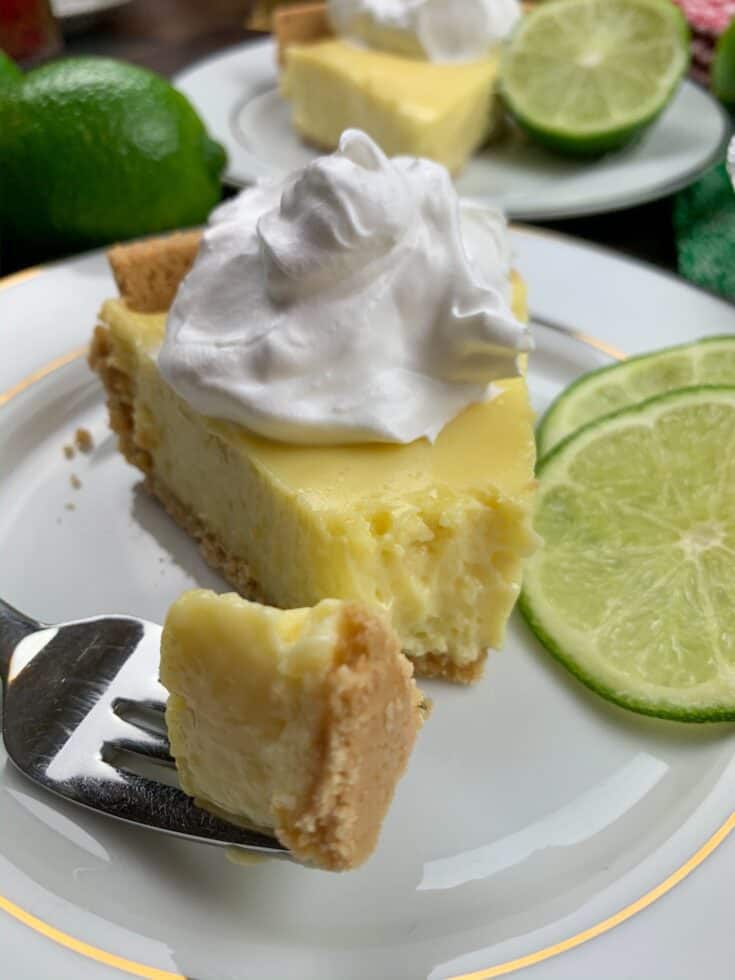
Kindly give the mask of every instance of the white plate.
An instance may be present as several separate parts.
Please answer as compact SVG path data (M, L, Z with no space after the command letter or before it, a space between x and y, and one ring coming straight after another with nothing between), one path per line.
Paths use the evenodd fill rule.
M279 863L236 869L219 852L126 827L43 794L0 759L0 975L10 979L101 980L122 970L156 978L358 980L500 976L539 960L530 975L541 980L646 978L732 980L732 881L735 874L735 840L724 840L735 821L735 745L731 726L689 727L637 717L600 701L557 666L514 617L503 652L490 658L484 680L471 690L427 683L436 706L387 819L378 851L362 871L336 876ZM102 254L95 253L7 282L0 296L4 356L0 365L0 436L0 595L35 616L51 621L117 610L160 620L172 599L188 585L226 587L156 504L137 489L138 475L119 458L107 425L100 386L79 356L62 363L88 339L100 301L114 291ZM536 316L595 335L609 348L637 351L735 329L734 308L669 276L570 240L521 229L514 236L519 268L528 281ZM599 350L540 326L530 376L534 404L542 410L561 385L606 359ZM95 452L68 461L61 451L80 424L94 433ZM50 361L53 368L29 385L21 380ZM71 473L83 480L79 491L70 486ZM713 849L716 853L674 888Z
M93 16L124 5L130 2L130 0L51 0L52 11L57 18L64 19Z
M625 208L670 194L689 183L723 154L731 123L720 105L701 88L686 80L668 108L637 144L595 162L579 162L556 156L517 136L475 155L456 182L462 195L483 199L503 208L511 217L521 220L564 218ZM213 136L225 145L229 158L225 179L242 186L261 176L287 172L301 166L317 154L300 141L291 125L289 105L278 95L275 50L271 40L242 44L191 66L175 78L175 85L191 99Z

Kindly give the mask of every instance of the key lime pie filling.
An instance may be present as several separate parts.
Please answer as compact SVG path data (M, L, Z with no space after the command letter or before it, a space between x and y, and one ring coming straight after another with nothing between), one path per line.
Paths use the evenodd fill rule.
M206 557L242 595L282 608L310 607L327 598L356 601L385 615L418 674L469 683L480 676L488 648L501 647L507 621L520 590L522 561L536 546L530 513L535 488L533 418L522 368L530 344L521 281L512 272L508 234L501 214L458 200L445 168L425 160L386 157L365 133L345 133L339 150L281 181L264 180L215 211L202 237L194 233L118 247L109 254L122 297L103 304L90 359L106 386L111 423L126 458L144 472L147 487L201 546Z
M220 595L199 589L182 595L168 611L162 637L161 680L170 692L165 719L182 789L201 805L228 820L273 833L299 861L333 871L352 869L365 861L374 848L397 783L405 769L423 719L423 703L397 639L382 617L356 604L327 598L311 609L280 610L250 602L234 594Z
M460 171L470 155L489 139L503 115L496 91L499 45L510 34L522 12L518 0L384 0L327 0L326 5L308 4L301 8L287 8L276 14L275 28L282 65L281 92L291 105L293 126L304 140L322 149L334 149L344 128L358 127L368 133L389 155L406 154L428 157L445 165L452 172Z

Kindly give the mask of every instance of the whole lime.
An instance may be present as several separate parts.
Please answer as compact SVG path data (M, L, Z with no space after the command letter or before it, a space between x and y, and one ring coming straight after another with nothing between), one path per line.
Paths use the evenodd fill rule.
M204 125L187 99L162 78L144 69L109 59L83 57L60 60L27 73L19 84L0 88L0 152L3 192L0 196L0 230L8 240L45 251L80 248L202 222L220 198L220 176L225 160L225 150L207 135Z
M21 80L23 76L21 71L13 60L11 59L0 50L0 89L15 84Z

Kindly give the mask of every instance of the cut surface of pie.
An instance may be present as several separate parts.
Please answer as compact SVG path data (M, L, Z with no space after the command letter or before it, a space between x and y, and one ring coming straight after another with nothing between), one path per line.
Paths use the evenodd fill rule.
M402 655L396 636L383 619L355 603L325 600L310 609L280 610L250 602L236 595L197 590L183 594L169 610L162 637L161 680L170 692L166 715L169 737L182 788L201 805L230 820L270 831L300 860L329 870L345 870L361 864L373 850L397 782L404 771L422 721L422 704L409 661Z
M502 646L505 626L520 589L522 560L536 545L531 523L535 453L533 418L524 377L497 383L495 398L467 409L445 427L433 445L424 439L405 445L371 444L310 447L270 442L233 423L203 417L182 400L159 375L156 358L165 330L164 310L171 298L171 276L164 272L170 257L177 275L187 248L194 260L196 237L176 236L114 249L110 256L123 297L103 304L89 359L106 387L111 423L125 457L145 473L147 486L201 546L205 556L241 594L282 608L309 607L328 597L357 601L384 611L418 674L469 683L480 676L487 649ZM516 315L524 316L523 287L515 280ZM160 303L150 293L160 289Z
M293 126L306 141L325 150L337 147L341 133L352 126L363 130L377 142L388 156L407 155L426 157L443 164L453 173L460 171L468 157L488 139L497 124L501 110L496 96L497 58L494 54L480 61L457 64L437 64L392 53L364 48L335 37L310 43L287 46L280 90L291 103Z

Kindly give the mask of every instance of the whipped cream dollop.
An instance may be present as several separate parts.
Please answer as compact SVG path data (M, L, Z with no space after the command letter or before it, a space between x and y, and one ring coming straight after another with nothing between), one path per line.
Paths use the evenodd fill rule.
M333 28L338 35L363 43L370 47L416 57L422 57L434 62L460 62L480 59L492 48L509 35L522 13L519 0L327 0L327 12Z
M517 355L531 348L529 331L512 316L507 297L511 250L502 214L476 204L460 205L446 169L428 160L404 157L389 159L364 132L347 130L334 154L322 157L282 181L262 180L213 212L194 265L180 287L170 312L158 366L165 379L198 413L238 422L262 436L291 443L408 442L424 437L433 441L442 428L468 405L491 397L490 382L518 374Z

